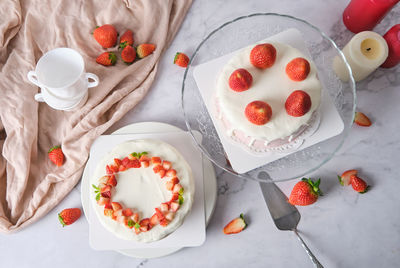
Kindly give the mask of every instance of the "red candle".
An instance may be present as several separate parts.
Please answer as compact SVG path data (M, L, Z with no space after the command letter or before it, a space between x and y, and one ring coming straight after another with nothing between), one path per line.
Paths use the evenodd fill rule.
M399 62L400 64L400 24L397 24L392 27L383 37L386 41L388 45L389 53L388 51L388 56L386 60L381 66L381 67L386 68L390 68L396 66Z
M351 0L351 1L346 8L343 13L343 21L345 25L348 29L354 33L358 33L362 31L369 31L373 29L383 18L390 10L393 6L399 2L400 0Z

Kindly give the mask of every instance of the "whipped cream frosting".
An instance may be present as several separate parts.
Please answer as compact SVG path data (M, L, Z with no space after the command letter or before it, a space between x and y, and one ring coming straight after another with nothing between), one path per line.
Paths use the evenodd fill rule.
M321 85L317 75L315 64L297 49L285 44L275 42L263 41L259 43L269 42L276 48L277 54L275 63L271 68L263 69L258 69L251 64L249 59L251 51L255 44L244 48L234 55L230 61L224 66L217 80L216 89L216 98L218 116L228 127L226 131L228 136L233 136L236 130L249 137L252 144L256 140L261 140L267 144L275 140L289 137L303 126L305 126L310 119L314 111L319 107L321 95ZM288 96L295 90L302 90L306 92L311 96L312 104L310 111L301 117L294 117L287 114L285 108L285 102ZM255 125L248 121L244 113L246 105L255 100L265 101L272 107L272 116L269 122L263 125ZM293 81L287 76L285 70L287 63L298 57L302 57L308 60L310 64L310 72L308 76L305 80L299 82ZM249 90L238 92L232 90L229 86L229 78L233 71L240 68L244 68L252 74L253 82Z
M103 213L104 207L97 204L93 190L91 189L91 198L93 207L98 218L103 226L118 237L122 239L139 241L140 242L150 242L159 240L176 230L183 222L185 217L190 211L193 201L195 188L191 168L180 153L172 146L159 140L134 140L117 145L114 149L99 162L91 179L91 184L97 185L99 178L105 175L105 168L107 164L113 163L115 157L122 159L133 152L148 152L149 157L153 156L157 156L164 160L171 161L173 168L177 171L177 175L184 190L183 196L184 201L176 213L174 218L168 225L164 227L158 224L148 231L135 234L134 230L128 228L122 224L107 217ZM172 193L166 189L165 183L171 178L165 178L161 179L159 175L154 173L152 165L146 168L132 168L116 174L117 184L112 195L112 201L121 203L124 208L130 208L135 212L139 212L140 219L149 218L155 213L155 208L160 206L161 203L169 201L172 197Z

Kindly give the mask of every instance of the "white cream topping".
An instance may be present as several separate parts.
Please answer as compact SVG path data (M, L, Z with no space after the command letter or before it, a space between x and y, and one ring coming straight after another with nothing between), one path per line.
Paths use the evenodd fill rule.
M269 42L276 48L277 54L276 61L272 67L262 70L251 65L249 58L250 52L255 45L249 46L239 51L223 68L217 80L216 95L223 116L235 130L240 130L244 132L246 136L267 141L271 141L287 137L294 133L303 125L309 121L313 113L318 107L320 102L321 86L320 82L317 77L316 67L313 62L298 50L290 46L281 43ZM301 117L294 117L287 114L285 108L285 104L287 97L295 90L302 90L306 92L311 96L312 104L310 111ZM265 101L272 107L272 116L269 122L264 125L255 125L248 121L244 113L246 105L255 100ZM310 64L310 72L307 78L300 82L292 81L286 74L285 69L287 64L293 59L298 57L302 57L307 59ZM241 92L235 92L229 86L228 80L233 71L240 68L244 68L251 73L253 79L253 83L249 90Z
M192 206L194 195L194 183L191 169L181 154L174 148L168 144L158 140L135 140L120 144L117 146L99 162L91 179L91 184L98 185L99 178L105 175L105 168L107 164L112 164L114 158L122 159L134 152L148 152L149 157L153 156L157 156L172 163L172 168L177 171L177 175L184 190L183 196L184 202L177 211L173 220L165 227L158 225L154 226L150 231L135 234L134 229L130 229L108 217L104 216L104 207L100 206L96 203L94 191L91 188L91 196L92 204L101 223L105 228L120 238L128 240L134 240L142 242L151 242L159 240L176 230L183 222L184 218L189 212ZM149 218L155 213L155 208L171 199L172 193L166 189L165 183L171 178L164 177L162 180L158 174L154 174L151 164L148 168L132 168L117 174L117 185L112 192L112 201L121 203L124 208L130 208L135 212L139 213L140 219Z

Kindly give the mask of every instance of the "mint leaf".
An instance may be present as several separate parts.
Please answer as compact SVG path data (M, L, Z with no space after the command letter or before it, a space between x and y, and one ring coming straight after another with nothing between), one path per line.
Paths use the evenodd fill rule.
M99 188L93 184L92 183L92 187L97 190L99 190Z
M135 223L134 227L135 229L139 229L140 228L140 224L136 223Z
M180 194L178 195L182 195L184 191L184 188L181 188L178 193Z
M99 201L100 197L100 193L99 192L96 196L96 201Z
M184 201L184 199L182 195L179 195L178 200L179 205L182 205Z
M128 224L127 222L128 226L129 227L133 227L134 225L134 224L133 220L128 220Z

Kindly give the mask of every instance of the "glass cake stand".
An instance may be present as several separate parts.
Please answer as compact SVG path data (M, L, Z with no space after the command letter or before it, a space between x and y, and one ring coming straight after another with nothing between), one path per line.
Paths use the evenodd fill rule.
M332 158L335 153L340 149L350 130L354 119L356 96L355 83L351 75L349 82L342 82L336 75L332 67L333 59L338 55L344 62L350 74L351 70L342 53L333 40L316 27L303 20L290 16L271 13L258 13L239 17L222 25L210 33L197 47L185 72L182 85L182 106L187 127L190 133L197 130L203 134L203 141L197 140L192 133L193 138L202 152L215 164L222 169L241 178L266 181L258 178L261 172L267 172L273 181L283 181L301 177L316 170ZM201 96L193 75L193 67L222 56L291 28L295 28L301 32L305 43L317 68L323 90L327 92L332 100L344 123L344 129L342 133L334 137L306 148L297 151L287 156L245 173L239 174L235 172L227 161L224 150L209 113Z

